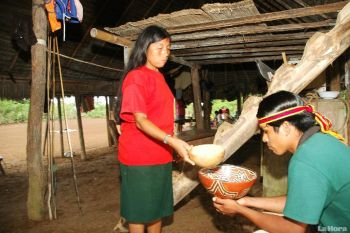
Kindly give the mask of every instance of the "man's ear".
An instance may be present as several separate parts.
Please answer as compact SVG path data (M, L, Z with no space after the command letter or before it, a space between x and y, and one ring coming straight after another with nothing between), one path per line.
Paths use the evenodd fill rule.
M288 136L290 134L291 130L291 124L287 121L285 121L281 124L280 129L282 129L282 133L286 136Z

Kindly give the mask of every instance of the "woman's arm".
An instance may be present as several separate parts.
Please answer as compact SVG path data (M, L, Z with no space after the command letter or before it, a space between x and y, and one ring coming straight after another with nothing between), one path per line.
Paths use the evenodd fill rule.
M230 199L222 199L215 197L213 199L215 208L221 213L227 215L232 215L239 214L245 217L251 221L260 228L267 231L271 233L290 233L288 232L295 233L302 233L306 232L308 225L303 223L299 222L280 216L270 214L262 213L258 211L254 210L242 205L238 204L238 201ZM261 203L258 204L261 205Z
M153 123L147 118L146 114L142 113L134 113L134 116L136 123L137 128L148 135L158 140L163 142L164 138L166 138L167 143L170 146L187 162L193 165L195 164L194 162L190 160L188 153L188 152L191 148L191 146L182 140L179 139L174 137L166 137L167 133L162 130Z

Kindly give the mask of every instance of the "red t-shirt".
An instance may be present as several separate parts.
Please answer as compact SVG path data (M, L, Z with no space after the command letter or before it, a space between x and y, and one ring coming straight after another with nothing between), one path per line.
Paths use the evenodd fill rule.
M123 120L121 126L121 136L119 137L118 156L119 161L126 165L147 165L164 164L172 161L172 148L164 143L153 138L147 135L137 128L133 113L138 112L146 114L148 119L162 130L168 134L173 134L174 120L174 98L162 74L143 66L129 72L125 78L122 88L123 97L120 117Z

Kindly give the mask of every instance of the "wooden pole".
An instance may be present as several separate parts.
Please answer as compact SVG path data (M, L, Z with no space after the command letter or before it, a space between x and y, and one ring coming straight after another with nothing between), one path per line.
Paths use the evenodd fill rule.
M199 66L196 65L191 68L191 74L193 91L194 99L194 108L196 124L196 128L199 129L204 129L204 125L203 121L202 112L201 101L202 103L201 96L200 82L199 71Z
M27 133L27 144L26 148L27 158L28 184L27 209L28 219L36 221L44 220L45 210L45 203L46 174L44 171L41 142L42 126L42 114L44 109L46 66L46 51L47 47L46 43L47 35L47 22L45 10L42 6L45 4L44 0L32 0L32 10L33 30L39 42L31 47L32 75L30 103Z
M115 98L113 96L109 96L111 97L108 97L109 101L109 130L112 137L112 144L116 146L117 146L118 142L118 134L116 128L115 119L114 121L115 104Z
M86 160L86 151L85 147L84 136L82 122L80 108L81 104L80 95L76 95L75 98L76 107L77 117L79 131L79 135L81 150L81 158L82 160Z
M340 69L339 70L341 61L338 57L332 64L331 64L327 67L326 72L326 84L327 90L332 91L340 91Z
M348 75L344 77L348 78L349 83L350 81L350 57L348 56L347 57L347 58L344 69L345 69L345 73ZM350 145L350 116L348 119L347 126L347 130L348 146ZM349 107L350 105L350 84L348 84L347 91L347 98L346 100ZM349 115L350 114L349 109L348 110L347 114ZM349 55L350 54L349 50L347 54Z
M107 133L108 141L108 145L110 148L113 144L113 139L111 133L109 129L109 108L108 99L106 95L105 97L105 107L106 121Z
M238 117L241 113L242 109L241 94L240 90L238 90L237 93L237 115Z
M62 115L61 104L60 97L57 97L58 112L59 120L59 127L60 143L61 153L61 157L64 157L64 149L63 132Z
M212 107L211 105L210 96L210 92L207 88L203 88L203 100L204 106L203 104L204 116L204 128L206 129L210 129L211 127L210 116ZM202 75L203 73L203 81L204 79L207 83L209 79L208 76L208 70L203 70Z

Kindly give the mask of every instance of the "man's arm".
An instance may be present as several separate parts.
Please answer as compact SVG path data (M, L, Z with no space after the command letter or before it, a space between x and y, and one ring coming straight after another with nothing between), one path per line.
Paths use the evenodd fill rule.
M276 213L282 213L284 209L286 201L286 196L270 197L247 197L247 196L237 200L238 205L239 204L248 207L252 207L264 210L264 211L268 211Z
M248 207L238 204L235 200L229 199L222 199L215 197L213 199L215 208L221 213L227 215L231 215L240 214L248 219L260 228L267 231L271 233L305 233L308 225L303 223L292 220L285 217L270 214L262 213L258 211L251 209ZM261 201L257 201L256 204L262 205Z

